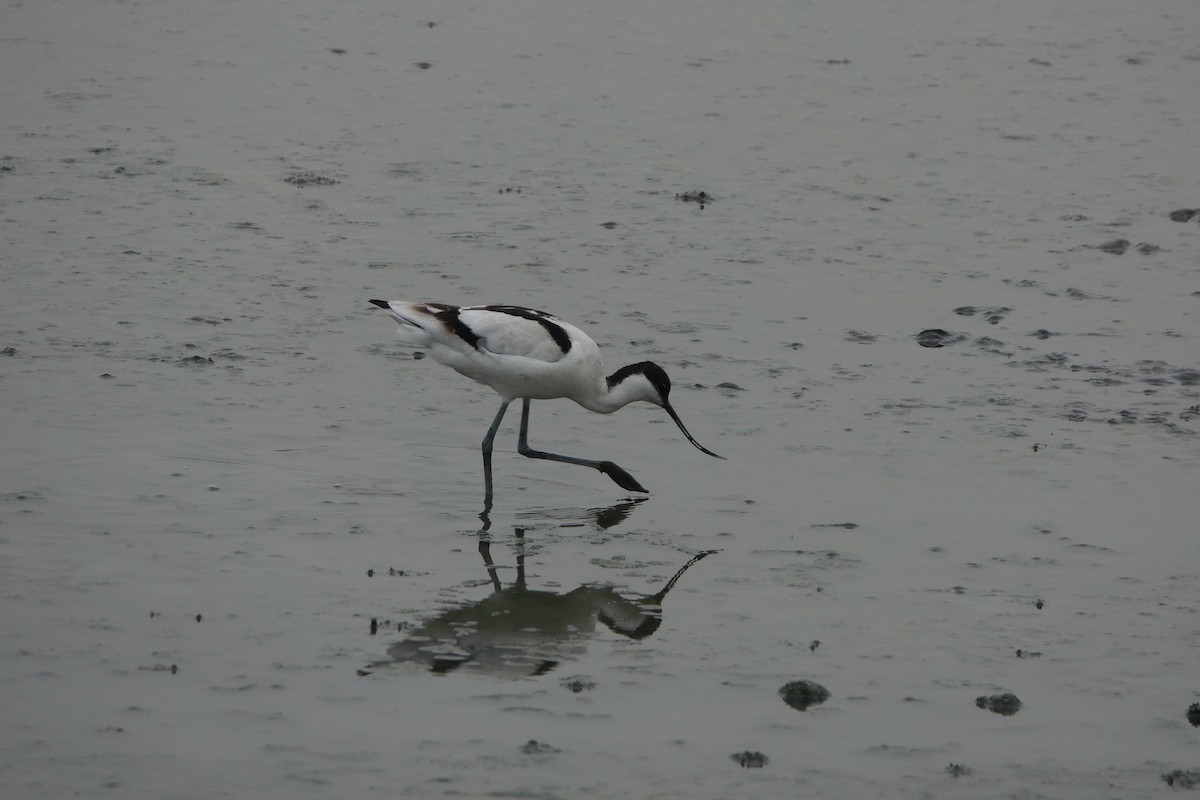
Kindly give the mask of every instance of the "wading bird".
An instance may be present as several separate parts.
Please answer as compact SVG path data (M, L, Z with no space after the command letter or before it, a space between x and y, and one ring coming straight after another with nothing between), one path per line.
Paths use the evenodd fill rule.
M426 348L436 361L479 383L489 386L502 397L501 405L482 443L486 505L490 507L493 491L491 458L494 439L509 404L519 397L523 402L518 449L523 456L591 467L607 475L624 490L647 492L637 480L613 462L592 460L534 450L528 444L529 407L531 399L569 398L588 410L607 414L639 400L663 407L693 446L713 457L724 458L700 445L691 435L668 400L671 383L664 369L649 361L626 366L605 377L599 348L591 338L574 326L544 312L512 305L497 305L461 307L438 303L414 303L373 299L369 302L383 309L399 323L398 339L408 345Z

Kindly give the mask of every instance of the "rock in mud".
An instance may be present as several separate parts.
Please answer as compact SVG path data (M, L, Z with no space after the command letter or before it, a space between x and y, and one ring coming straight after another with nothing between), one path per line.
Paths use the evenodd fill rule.
M1186 717L1189 723L1194 727L1200 727L1200 703L1194 703L1187 709Z
M967 338L965 334L952 333L942 329L926 329L916 335L916 339L918 344L924 347L931 348L939 348L960 342Z
M789 706L800 711L805 711L811 706L823 703L831 696L828 690L819 684L809 681L801 680L791 682L780 688L779 693L784 702Z
M976 706L1004 716L1012 716L1020 710L1022 703L1014 694L1010 693L988 696L981 696L976 699Z

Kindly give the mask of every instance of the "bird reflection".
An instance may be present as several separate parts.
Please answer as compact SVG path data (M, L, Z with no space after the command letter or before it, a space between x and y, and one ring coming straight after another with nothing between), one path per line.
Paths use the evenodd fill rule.
M717 550L703 551L691 558L654 594L625 598L612 585L584 585L565 593L528 588L526 581L523 545L524 529L518 527L517 577L512 585L503 587L486 538L481 539L479 550L495 591L479 602L457 606L426 622L408 638L388 648L389 660L373 666L380 667L393 662L426 663L431 671L441 674L460 671L514 678L542 675L554 669L562 661L581 656L598 623L616 633L637 641L651 636L662 624L662 601L689 568Z
M644 497L630 498L610 506L586 509L580 508L532 509L516 514L517 518L539 520L555 520L578 523L586 520L595 523L601 530L615 527L628 518L635 508L648 499ZM489 531L492 524L491 516L492 504L488 502L478 516L482 523L480 532L485 534Z
M611 506L590 509L568 508L549 509L543 508L526 510L516 514L517 519L535 521L557 521L564 527L581 526L585 521L594 523L598 529L605 530L618 526L627 519L638 506L648 499L644 498L631 498ZM481 531L486 533L486 527Z
M575 527L591 523L601 530L606 530L617 526L626 520L639 505L649 499L644 497L630 498L610 506L595 508L540 508L517 512L516 517L523 520L533 521L531 527L540 522L557 522L563 527ZM490 502L479 515L482 525L478 532L482 535L487 535L493 523L490 516L491 506Z

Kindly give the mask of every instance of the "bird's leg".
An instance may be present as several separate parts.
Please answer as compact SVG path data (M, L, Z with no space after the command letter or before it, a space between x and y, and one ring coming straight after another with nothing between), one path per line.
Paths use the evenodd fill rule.
M493 450L493 442L503 418L512 399L505 399L502 404L482 443L482 449L485 483L485 508L480 517L488 523L487 516L491 509L493 496L492 467L491 459Z
M528 426L530 403L529 398L524 398L519 436L518 450L522 455L533 458L543 459L591 467L607 475L622 488L630 491L647 492L645 488L627 472L613 462L590 460L534 450L528 445Z
M520 590L526 590L524 538L525 529L519 527L515 529L517 556L517 575L514 587Z
M479 545L479 551L484 561L486 569L493 584L494 590L498 592L502 591L502 585L498 576L497 568L491 556L490 549L490 540L481 537Z

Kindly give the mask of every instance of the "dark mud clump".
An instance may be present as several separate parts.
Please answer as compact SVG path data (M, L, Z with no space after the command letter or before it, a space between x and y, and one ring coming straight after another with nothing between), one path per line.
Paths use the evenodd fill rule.
M1184 770L1176 769L1162 775L1162 779L1170 786L1187 789L1192 789L1200 787L1200 770Z
M340 182L336 179L308 171L294 172L283 180L288 183L300 187L326 185L333 185Z
M765 766L769 763L768 757L763 753L756 751L743 751L743 752L731 754L731 758L744 768L761 768Z
M680 201L697 203L702 209L713 200L712 196L704 190L693 190L675 194L675 199Z
M1095 247L1103 252L1115 255L1121 255L1125 253L1132 243L1128 240L1119 238L1105 242Z
M805 711L811 706L823 703L830 697L830 693L825 687L810 681L801 680L791 682L780 688L779 693L784 702L789 706L800 711Z
M968 317L977 315L981 315L990 324L995 325L1002 321L1012 310L1010 307L992 307L982 308L971 306L965 306L954 309L954 313L959 315Z
M548 744L539 742L531 738L524 744L520 746L520 752L527 755L552 755L560 752L560 750Z
M1186 717L1189 723L1194 727L1200 727L1200 703L1194 703L1187 709Z
M977 707L985 709L1004 716L1013 716L1020 710L1022 703L1013 693L1005 693L997 695L977 697L976 702Z
M961 342L967 338L966 334L956 333L952 333L942 329L926 329L917 334L915 338L918 344L923 347L932 348L938 348L943 347Z
M590 691L596 688L597 683L584 676L578 676L572 678L564 679L560 684L562 687L575 694L579 694L586 691Z
M990 353L1009 356L1013 353L1001 349L1006 347L1005 343L991 337L984 336L976 339L972 342L973 345L982 350Z
M1200 209L1192 209L1184 208L1173 211L1169 214L1169 218L1173 221L1184 223L1189 221L1195 216L1200 213Z
M964 777L972 774L973 770L969 767L954 763L950 763L944 770L946 774L956 778L960 777Z

